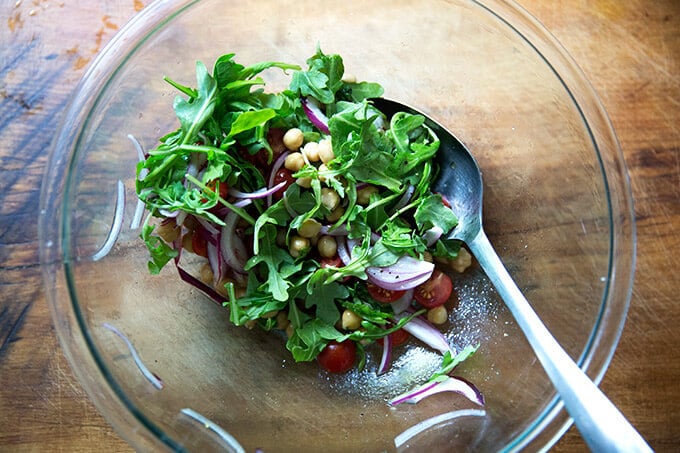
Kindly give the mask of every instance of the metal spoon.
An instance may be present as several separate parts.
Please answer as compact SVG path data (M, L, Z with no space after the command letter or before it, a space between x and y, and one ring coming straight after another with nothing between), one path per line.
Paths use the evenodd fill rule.
M624 416L575 363L557 342L537 315L512 279L494 250L482 227L482 184L481 173L474 158L463 144L442 126L413 108L391 100L382 98L373 100L375 106L389 117L400 111L420 114L426 117L428 125L435 131L441 142L437 159L440 166L440 174L432 189L446 197L459 221L450 237L465 242L501 296L528 340L585 441L593 451L622 452L648 452L652 449Z

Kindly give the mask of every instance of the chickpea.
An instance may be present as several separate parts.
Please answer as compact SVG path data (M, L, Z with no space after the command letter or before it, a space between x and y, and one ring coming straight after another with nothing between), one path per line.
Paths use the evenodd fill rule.
M360 205L365 206L369 204L371 195L378 192L378 188L371 185L369 185L364 187L357 192L357 203Z
M279 311L277 310L272 310L261 315L261 318L265 319L276 318L279 313Z
M310 218L311 219L306 219L298 229L298 235L307 238L312 238L318 235L322 225L316 219Z
M328 167L326 166L327 165L322 163L318 168L318 171L321 173L326 172L328 171ZM321 175L319 175L319 180L322 182L326 182L327 180L327 178L325 176Z
M442 304L440 306L432 308L427 311L427 318L432 324L439 325L446 323L448 319L448 313L446 309Z
M211 267L209 263L206 263L200 268L199 273L199 277L202 282L212 285L214 277L214 275Z
M299 149L302 145L304 140L304 136L301 130L297 128L291 128L284 134L283 139L284 144L288 150L295 151Z
M225 278L220 279L215 286L215 290L223 297L229 297L229 295L226 286L229 283L235 283L233 279L227 277L223 277ZM235 285L235 295L237 298L243 296L243 291L238 291L240 288Z
M295 183L301 187L305 188L309 188L311 187L311 183L312 181L310 177L303 177L295 179Z
M342 314L341 321L341 325L343 329L348 330L357 330L361 325L361 318L356 313L349 309L345 309Z
M279 311L276 317L277 327L278 329L282 330L286 330L290 323L289 319L284 311Z
M343 83L356 83L357 81L356 75L348 73L344 73L341 79Z
M331 236L324 235L319 238L317 246L320 255L325 258L330 258L334 256L337 252L337 243L335 239Z
M191 231L187 233L182 237L182 248L186 251L190 253L194 253L193 246L193 237L194 233Z
M334 189L325 187L321 189L321 202L330 212L337 208L340 202L340 198L338 193Z
M320 158L319 157L319 144L316 142L308 142L302 149L302 151L310 162L318 162Z
M345 212L345 208L343 206L339 206L337 207L331 211L331 213L326 216L326 220L330 222L334 222L338 220L343 216Z
M179 237L181 230L176 224L174 218L173 220L161 223L156 229L157 234L167 243L171 243Z
M465 248L461 247L456 258L450 260L448 265L458 273L463 273L467 268L471 266L472 262L472 257L470 253Z
M330 139L324 139L319 142L318 149L319 158L323 163L327 163L335 158Z
M309 239L296 235L291 238L289 246L289 252L292 257L297 258L304 255L308 251L310 247L310 243Z
M306 163L303 156L301 152L291 152L285 159L284 164L285 168L293 172L296 172L302 169Z

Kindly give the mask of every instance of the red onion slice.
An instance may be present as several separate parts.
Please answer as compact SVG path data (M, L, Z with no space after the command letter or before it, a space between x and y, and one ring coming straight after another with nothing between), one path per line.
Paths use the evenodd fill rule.
M326 134L330 134L328 126L328 119L324 113L321 110L316 100L313 98L302 97L301 100L302 107L305 113L308 118L322 133Z
M286 157L291 153L289 151L285 151L279 155L279 156L274 162L271 169L268 180L268 187L272 187L276 178L276 174L281 168L284 165ZM267 197L267 204L269 207L272 203L272 196L270 193Z
M415 190L415 186L409 184L401 198L399 199L390 212L395 212L407 205L411 199Z
M403 403L415 404L425 398L438 393L445 392L452 392L460 394L464 396L477 405L484 406L484 399L482 394L475 386L465 379L458 377L445 376L440 380L429 382L396 397L388 402L389 405L394 406Z
M434 226L424 232L423 236L423 240L424 240L428 248L433 246L439 239L443 235L443 231L439 226Z
M351 257L347 245L347 241L344 237L340 237L337 241L337 252L339 257L346 267L351 261Z
M263 188L258 190L254 192L248 193L244 192L231 188L229 190L229 194L235 198L244 199L254 199L267 197L271 195L286 185L286 181L283 181L278 184L272 187L268 188Z
M397 262L390 266L384 267L367 267L366 273L370 281L380 287L390 290L405 290L413 288L423 283L429 279L434 269L434 264L426 261L421 261L407 255L400 257Z
M219 305L222 306L222 304L225 300L225 297L221 296L214 288L206 284L202 281L188 272L176 263L176 267L178 271L181 280L194 287L199 290Z
M243 241L236 233L236 225L239 219L238 215L233 212L229 212L225 218L225 224L222 229L220 240L220 251L223 258L230 267L238 272L243 272L245 264L247 260L247 252L246 247Z
M384 374L389 368L390 363L391 359L392 349L392 340L391 335L387 335L382 337L383 345L383 349L380 364L378 368L377 374L380 375Z
M390 304L395 314L400 314L410 308L414 293L414 289L408 289L400 298Z
M421 341L434 349L439 351L443 354L449 352L455 356L455 352L446 339L442 332L435 327L426 320L420 316L412 318L408 323L404 324L402 328ZM409 314L405 313L406 314L394 315L397 320Z

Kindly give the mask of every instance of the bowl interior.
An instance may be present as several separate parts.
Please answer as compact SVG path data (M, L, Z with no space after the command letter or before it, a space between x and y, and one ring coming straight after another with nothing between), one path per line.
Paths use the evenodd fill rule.
M44 235L59 258L47 272L58 331L70 359L88 391L114 426L134 445L141 445L140 434L173 448L203 449L224 447L224 439L180 412L192 408L229 432L246 450L283 451L381 451L395 449L394 438L416 424L444 413L452 415L403 445L399 449L468 450L504 450L524 445L545 446L564 430L568 419L556 403L555 392L523 336L481 270L477 268L453 282L461 302L451 316L447 336L456 348L479 343L479 351L456 372L477 385L487 399L483 412L459 395L436 396L416 405L388 406L386 400L425 379L438 365L437 356L415 341L401 350L402 355L386 375L375 376L380 350L369 348L366 370L339 376L322 373L315 363L295 364L277 335L230 326L228 312L179 280L171 265L154 277L146 271L147 252L137 230L128 228L135 209L134 179L137 156L128 133L149 148L177 125L171 108L176 91L161 79L165 75L188 85L194 84L194 62L201 59L209 68L220 54L234 52L242 63L276 60L303 64L319 44L325 52L342 54L348 72L383 85L387 96L418 107L455 133L472 151L483 170L485 229L501 258L537 312L566 350L598 379L611 357L627 308L632 259L626 179L619 166L618 147L599 105L576 67L531 18L503 2L435 1L312 2L308 1L225 2L212 0L191 4L150 6L103 53L77 94L57 141L47 182L43 204L48 207ZM110 231L119 179L125 184L124 226L112 252L99 262L91 259ZM124 343L102 324L109 323L126 334L145 363L166 385L158 391L141 375ZM267 90L280 90L289 84L286 75L269 71Z

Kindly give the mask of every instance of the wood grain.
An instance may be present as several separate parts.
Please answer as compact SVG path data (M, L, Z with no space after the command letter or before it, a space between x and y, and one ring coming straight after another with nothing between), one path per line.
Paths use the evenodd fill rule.
M55 0L21 0L0 5L0 202L0 451L130 451L130 447L106 424L77 383L57 343L43 292L37 249L37 208L47 149L69 97L88 64L125 21L145 6L138 0L111 2L100 0L66 2ZM617 132L629 170L637 220L638 254L632 305L619 347L601 386L657 451L676 451L680 446L680 388L677 384L680 369L680 311L678 307L680 254L680 97L680 3L674 0L620 2L615 0L580 1L520 0L521 5L543 22L579 64L601 98ZM585 451L585 445L573 427L554 447L554 451L569 452Z

